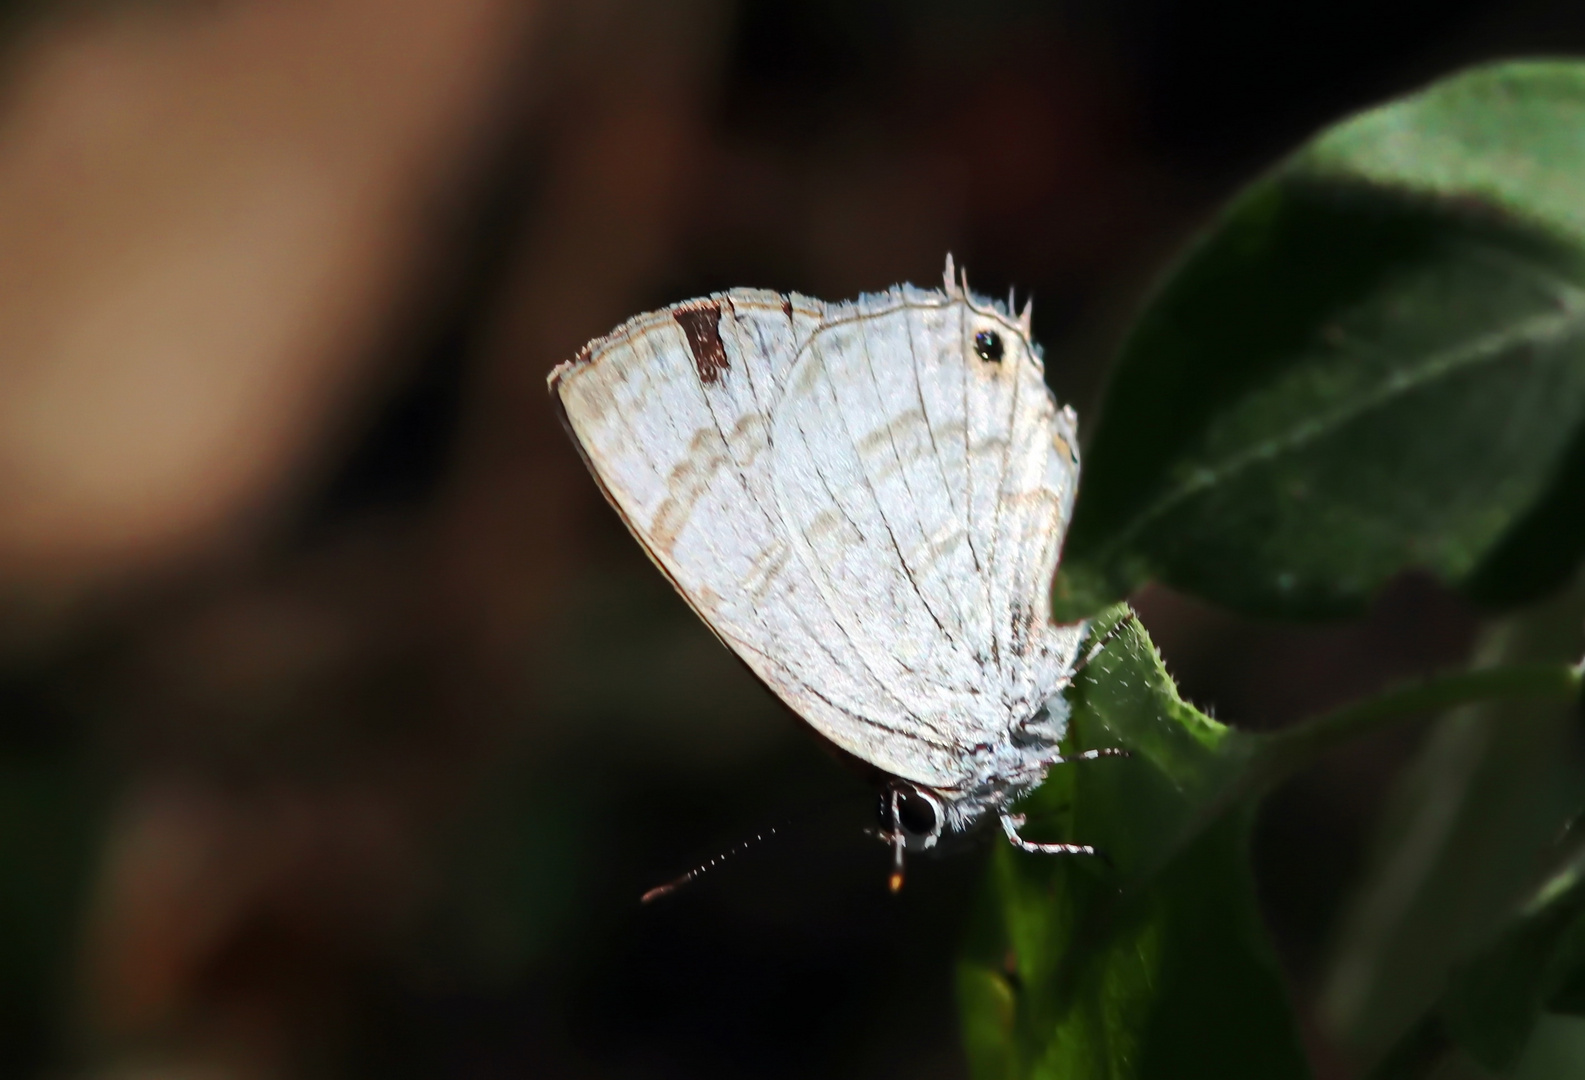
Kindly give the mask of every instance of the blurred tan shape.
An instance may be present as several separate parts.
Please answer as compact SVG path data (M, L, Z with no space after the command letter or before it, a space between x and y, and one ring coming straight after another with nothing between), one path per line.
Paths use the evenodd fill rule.
M378 329L413 277L446 190L474 152L512 61L522 56L535 4L514 0L317 0L311 3L135 5L44 28L22 48L0 119L0 585L43 590L170 562L230 536L265 510L284 479L303 468L374 350Z
M190 1068L205 1061L247 1063L250 1068L221 1070L219 1075L292 1075L294 1059L338 1025L349 967L400 924L413 896L414 854L409 825L379 784L355 780L316 785L280 782L227 789L212 782L167 778L145 782L129 794L114 815L85 941L88 1046L125 1067L147 1057Z

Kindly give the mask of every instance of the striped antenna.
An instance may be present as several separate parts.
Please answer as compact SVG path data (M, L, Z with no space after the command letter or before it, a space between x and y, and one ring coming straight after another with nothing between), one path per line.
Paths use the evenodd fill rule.
M672 880L649 890L641 896L640 903L646 904L665 895L676 891L719 864L753 846L777 834L777 829L773 827L738 844Z

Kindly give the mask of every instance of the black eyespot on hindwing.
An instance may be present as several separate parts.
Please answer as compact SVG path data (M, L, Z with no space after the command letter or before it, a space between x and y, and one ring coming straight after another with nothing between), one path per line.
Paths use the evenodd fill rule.
M974 348L977 355L984 361L995 363L999 363L1004 356L1004 345L1000 335L994 331L988 330L981 330L974 335Z

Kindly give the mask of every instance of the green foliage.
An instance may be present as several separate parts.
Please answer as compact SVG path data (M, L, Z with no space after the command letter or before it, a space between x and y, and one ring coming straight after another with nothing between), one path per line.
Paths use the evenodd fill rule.
M1256 739L1219 725L1181 700L1142 628L1135 621L1090 666L1074 690L1073 749L1127 746L1131 757L1061 769L1022 805L1032 833L1048 822L1061 823L1060 838L1100 844L1109 859L1033 857L1004 846L993 855L991 879L958 979L966 1042L978 1078L1300 1077L1308 1075L1278 973L1256 910L1247 859L1249 802L1225 797L1238 790L1256 761ZM1123 608L1098 621L1099 629L1127 613Z
M1571 63L1522 63L1475 70L1329 129L1239 196L1159 288L1122 350L1086 460L1084 481L1054 595L1060 617L1082 618L1152 577L1237 610L1292 618L1358 612L1387 579L1409 568L1425 569L1492 606L1540 595L1565 580L1585 546L1585 147L1585 66Z
M1254 900L1246 847L1253 807L1264 792L1327 749L1382 721L1497 694L1574 698L1580 675L1567 665L1518 666L1455 674L1336 711L1280 733L1258 735L1229 729L1182 700L1149 638L1124 605L1097 617L1092 632L1104 639L1120 619L1129 620L1075 681L1067 753L1107 747L1127 749L1129 757L1060 768L1021 804L1031 837L1098 845L1106 858L1031 856L1006 846L993 853L992 874L957 977L965 1045L980 1080L1026 1078L1280 1077L1308 1075L1280 978Z
M1555 1004L1568 1012L1577 1007L1575 978L1585 972L1585 853L1580 853L1538 890L1493 944L1455 970L1438 1013L1454 1039L1479 1062L1491 1069L1505 1069L1516 1063L1542 1013Z
M1149 579L1243 612L1298 619L1358 613L1396 575L1419 569L1496 611L1559 593L1585 554L1585 138L1585 63L1524 62L1477 69L1345 121L1321 134L1237 197L1158 287L1117 358L1052 597L1059 619L1095 618L1097 633L1125 615L1112 604ZM1246 851L1253 806L1276 781L1338 743L1413 715L1469 704L1441 721L1401 783L1340 940L1318 1019L1341 1049L1383 1078L1553 1074L1584 1042L1585 934L1585 847L1567 827L1585 811L1585 753L1579 733L1582 590L1493 629L1475 669L1393 692L1267 737L1231 731L1183 702L1137 623L1118 635L1074 686L1070 750L1123 746L1131 757L1060 768L1025 803L1031 836L1098 844L1110 861L997 852L958 973L965 1045L977 1078L1305 1077L1309 1069L1254 899Z
M1585 848L1577 847L1565 864L1516 910L1489 944L1453 968L1435 1006L1401 1039L1372 1074L1372 1080L1420 1077L1456 1054L1482 1068L1505 1076L1521 1065L1534 1036L1551 1014L1578 1013L1583 1004L1579 994L1585 983Z
M1430 731L1418 756L1405 771L1392 798L1378 841L1344 921L1320 1006L1328 1027L1361 1058L1371 1061L1408 1037L1459 969L1498 941L1567 852L1558 850L1585 792L1585 753L1581 753L1578 710L1573 703L1543 705L1533 701L1498 701L1452 712ZM1551 602L1491 628L1478 654L1479 664L1574 660L1585 651L1585 585L1584 581Z

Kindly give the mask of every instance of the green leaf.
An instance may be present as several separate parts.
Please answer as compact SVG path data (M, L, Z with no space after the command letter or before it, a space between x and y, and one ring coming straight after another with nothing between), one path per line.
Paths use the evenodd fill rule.
M1579 705L1566 699L1561 703L1503 701L1454 711L1435 725L1394 791L1359 885L1346 910L1319 1003L1320 1016L1336 1041L1361 1060L1373 1061L1387 1054L1413 1061L1406 1049L1426 1016L1437 1017L1449 980L1498 941L1552 864L1558 839L1583 806L1585 759L1578 735ZM1567 664L1585 651L1585 580L1569 592L1492 628L1480 649L1480 663L1555 661ZM1510 988L1506 996L1513 1005L1528 998ZM1411 1069L1382 1075L1417 1075Z
M1512 1074L1515 1080L1585 1080L1585 1022L1572 1017L1549 1014L1541 1018L1525 1052Z
M1303 618L1359 611L1387 579L1411 567L1428 571L1487 605L1506 605L1543 593L1565 579L1585 548L1585 138L1585 63L1528 61L1473 70L1332 127L1241 194L1161 285L1123 347L1086 460L1085 474L1053 596L1060 619L1096 612L1150 577L1245 612Z
M1439 1008L1444 1029L1479 1063L1493 1070L1506 1070L1518 1061L1544 1011L1585 959L1585 852L1580 852L1541 887L1491 946L1457 968Z
M1556 1063L1560 1052L1577 1053L1578 1037L1566 1039L1573 1046L1556 1046L1559 1029L1547 1019L1567 1009L1585 961L1585 846L1577 846L1562 866L1525 900L1490 943L1452 969L1436 1007L1411 1028L1371 1074L1371 1080L1399 1080L1444 1075L1451 1065L1455 1074L1471 1072L1467 1063L1501 1074L1561 1075L1559 1070L1537 1073L1541 1060Z
M1341 743L1410 717L1479 701L1525 698L1578 705L1583 675L1570 663L1547 662L1487 667L1414 682L1271 734L1255 735L1225 727L1182 700L1148 637L1125 605L1118 605L1095 619L1091 632L1107 644L1068 691L1073 707L1065 753L1107 747L1127 749L1129 756L1060 766L1020 804L1028 838L1094 843L1107 859L1029 855L1007 846L993 853L990 876L958 974L964 1044L979 1079L1145 1080L1159 1076L1303 1076L1305 1070L1280 981L1256 911L1247 863L1248 826L1255 801L1283 779ZM1408 1046L1413 1061L1448 1044L1439 1022L1422 1026L1426 1047ZM1417 1001L1393 1035L1420 1017L1435 999L1435 988ZM1439 987L1454 960L1442 959L1430 976ZM1533 850L1513 853L1521 866L1533 864ZM1392 924L1393 934L1414 940L1402 925ZM1547 1001L1561 1008L1562 988ZM1566 754L1552 753L1565 772Z
M1182 701L1143 630L1133 621L1081 675L1073 692L1072 749L1125 746L1132 756L1061 767L1020 808L1030 819L1025 833L1041 839L1079 839L1102 846L1111 860L1029 855L1004 845L993 854L989 882L957 977L965 1045L978 1080L1184 1077L1194 1075L1271 1080L1309 1075L1284 989L1257 913L1247 859L1250 800L1233 799L1256 763L1258 739L1224 727ZM1118 608L1096 622L1100 634L1127 611Z

